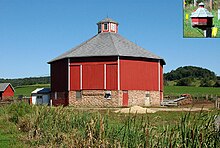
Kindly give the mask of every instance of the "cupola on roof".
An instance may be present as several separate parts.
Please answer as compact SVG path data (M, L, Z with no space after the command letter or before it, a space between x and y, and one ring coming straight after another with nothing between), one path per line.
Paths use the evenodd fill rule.
M107 32L118 33L118 24L119 26L118 22L117 22L110 18L106 18L102 20L97 23L98 27L98 33Z
M106 18L101 21L97 23L99 29L98 30L98 34L94 36L88 40L77 46L73 48L61 55L49 62L50 63L51 63L58 60L69 58L90 57L105 57L109 56L126 57L146 58L149 59L160 60L164 65L165 63L164 59L158 56L128 40L123 37L117 33L118 31L118 23L110 18Z

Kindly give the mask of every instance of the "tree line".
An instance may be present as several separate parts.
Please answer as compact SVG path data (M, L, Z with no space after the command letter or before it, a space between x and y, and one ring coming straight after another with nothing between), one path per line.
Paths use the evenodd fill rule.
M170 72L164 74L164 83L165 85L169 85L169 81L170 81L174 82L172 84L179 86L191 86L210 87L220 87L220 77L218 76L213 72L207 69L199 67L191 66L183 66L185 67L180 67L175 70L173 70Z
M13 87L21 86L23 85L27 85L42 84L50 84L50 77L48 76L44 77L36 77L24 78L10 79L6 79L0 78L0 83L11 83Z

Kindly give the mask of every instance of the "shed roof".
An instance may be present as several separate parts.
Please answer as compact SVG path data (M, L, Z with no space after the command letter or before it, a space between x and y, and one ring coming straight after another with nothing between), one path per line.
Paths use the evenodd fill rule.
M133 57L137 57L144 58L161 60L163 64L165 64L165 60L160 57L143 48L128 40L123 37L117 33L114 33L109 32L105 33L100 33L76 47L68 51L54 59L47 63L50 63L61 59L77 57L91 57L110 56L114 56Z
M50 93L51 89L50 91L50 88L38 88L34 90L34 92L33 90L31 94L46 94Z
M11 84L9 83L0 83L0 92L4 92L9 85L10 85L13 90L14 91L15 91Z

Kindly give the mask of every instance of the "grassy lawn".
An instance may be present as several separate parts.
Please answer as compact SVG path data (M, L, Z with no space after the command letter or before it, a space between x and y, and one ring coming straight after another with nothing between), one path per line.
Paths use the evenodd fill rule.
M17 99L18 95L21 95L29 97L30 96L32 91L33 91L37 88L49 88L50 86L50 84L35 84L37 85L32 85L20 86L15 88L15 96Z
M178 86L165 86L164 89L164 95L180 96L182 94L191 94L193 96L213 95L216 96L214 95L220 96L220 88L208 87L202 87ZM40 84L36 85L29 85L17 87L15 89L15 98L19 95L27 96L27 97L31 95L31 92L37 88L48 87L50 87L50 84Z
M18 138L21 138L22 134L18 129L16 125L8 120L8 115L3 111L5 111L3 106L0 106L0 148L12 148L10 147L19 148L23 148L28 146L22 141Z
M206 95L216 95L220 96L220 88L208 87L198 87L182 86L165 86L164 89L164 95L171 95L178 96L182 94L191 94L192 96L196 96L201 95L199 96Z

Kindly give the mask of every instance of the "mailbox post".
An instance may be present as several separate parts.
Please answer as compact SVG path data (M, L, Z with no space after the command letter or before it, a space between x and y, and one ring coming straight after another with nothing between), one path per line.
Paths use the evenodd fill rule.
M204 7L204 3L199 3L199 7L196 11L192 13L190 17L191 17L192 23L192 27L202 29L204 32L204 36L207 37L211 37L213 24L213 16L211 12L210 12L205 8Z

